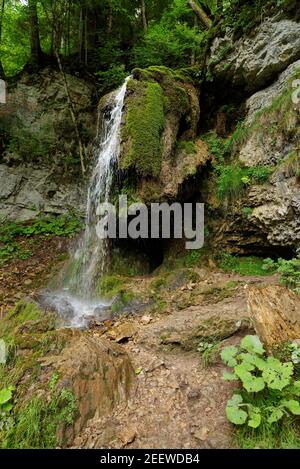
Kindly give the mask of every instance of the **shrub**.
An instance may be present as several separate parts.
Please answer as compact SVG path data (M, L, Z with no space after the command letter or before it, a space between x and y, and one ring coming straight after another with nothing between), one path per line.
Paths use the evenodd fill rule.
M293 290L300 295L300 253L298 256L290 260L286 260L281 258L276 262L269 258L265 260L263 267L265 271L269 271L271 269L276 270L281 276L281 283L289 288Z

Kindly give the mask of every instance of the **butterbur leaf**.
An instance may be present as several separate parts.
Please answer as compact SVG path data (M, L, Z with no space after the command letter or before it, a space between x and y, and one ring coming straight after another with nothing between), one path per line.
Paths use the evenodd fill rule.
M7 388L0 390L0 405L2 405L9 401L12 397L12 389L10 388Z
M226 412L227 417L230 422L236 425L241 425L245 423L248 417L248 416L247 412L246 412L240 408L240 404L244 403L242 398L239 394L235 394L227 403Z
M279 408L275 408L275 406L272 410L270 415L267 420L270 424L277 422L284 416L284 412Z
M224 371L223 375L223 379L229 381L234 381L238 380L237 376L235 374L225 371Z
M223 349L221 353L221 357L225 364L226 363L229 367L233 367L237 365L237 360L236 362L235 356L237 355L238 351L237 347L232 346L228 346Z
M252 428L257 428L260 426L261 422L261 412L259 408L254 406L249 406L248 410L249 416L248 426Z
M252 376L250 372L254 370L254 366L252 364L245 362L244 362L235 367L234 370L236 374L242 381L251 379Z
M291 399L292 400L282 401L282 405L286 407L292 414L296 415L300 415L300 404L298 401Z
M3 411L7 413L11 411L13 407L14 406L10 403L8 402L2 405L2 407Z
M281 391L290 384L290 380L293 373L293 366L292 362L282 363L277 359L273 357L268 357L267 362L267 367L263 370L262 375L263 378L269 388L270 389L277 390Z
M263 379L263 378L250 375L250 378L248 379L242 380L244 388L249 392L258 392L262 391L265 387L265 383Z
M241 348L245 350L250 353L255 353L259 355L263 355L265 351L261 342L258 336L251 335L247 335L249 336L244 337L241 342L240 344Z

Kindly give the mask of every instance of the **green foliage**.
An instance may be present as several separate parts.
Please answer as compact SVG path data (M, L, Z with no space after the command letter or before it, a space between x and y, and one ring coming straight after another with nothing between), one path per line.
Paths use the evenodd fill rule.
M242 167L238 164L224 166L220 171L219 167L219 174L217 182L218 187L218 191L217 193L220 200L222 200L226 197L235 197L246 187L255 182L258 183L263 183L267 182L272 171L272 169L263 166L261 167L259 166L250 168L246 168Z
M265 260L263 267L266 272L271 270L276 271L280 274L281 278L281 283L289 288L293 290L300 295L300 253L297 257L290 260L286 260L281 258L277 261L273 261L273 260L269 258Z
M57 430L60 426L65 428L73 424L76 415L78 411L78 405L74 396L70 390L64 388L59 391L53 391L49 403L44 397L35 397L16 413L14 425L10 427L3 440L4 442L3 447L8 448L18 448L22 449L37 448L55 448L57 444Z
M221 341L217 338L211 337L203 339L198 345L197 350L197 351L201 353L202 363L204 367L207 367L215 363L219 355L220 348L222 341Z
M99 90L102 95L110 91L119 87L124 81L127 75L124 64L112 64L109 69L104 71L100 71L96 73L99 86Z
M144 176L156 176L160 173L161 165L161 155L162 151L160 139L164 126L164 103L162 90L159 84L154 82L149 82L136 85L144 87L140 91L141 95L137 97L133 97L129 103L124 131L124 135L131 138L131 147L122 162L123 169L134 167L138 174Z
M50 216L38 218L30 222L14 222L3 219L0 223L0 266L15 259L26 259L32 256L32 251L25 248L18 240L24 238L28 238L36 236L58 236L71 237L80 232L82 225L80 220L74 215L63 215L56 217Z
M226 414L229 421L238 426L245 426L255 429L261 427L268 427L282 420L292 421L293 416L300 416L300 381L294 378L294 366L292 362L282 362L277 358L266 355L262 344L257 336L246 336L237 347L232 346L224 348L221 353L221 357L225 364L232 369L232 373L225 372L224 379L239 381L242 387L240 391L235 393L227 403Z
M229 253L223 252L220 257L219 264L220 268L225 271L239 273L237 274L248 276L254 275L261 276L270 275L268 274L274 273L275 269L269 269L268 272L265 268L265 261L263 258L252 256L247 256L241 257L232 255Z
M247 218L250 218L252 216L253 210L252 208L248 207L244 207L242 210L243 215Z
M199 55L201 48L201 43L205 40L206 34L202 32L200 28L194 25L194 14L187 4L186 0L174 0L170 3L170 7L165 10L159 20L149 24L149 27L141 42L137 43L133 50L134 61L138 66L145 67L152 65L165 65L176 68L183 67L190 63L191 54Z
M197 148L195 143L192 141L179 141L177 145L177 150L178 152L183 151L188 154L194 154L197 152Z
M2 434L1 433L7 431L10 427L12 425L13 421L11 414L11 413L13 409L13 404L12 402L14 390L15 390L14 386L9 386L9 387L1 389L0 391L0 435Z

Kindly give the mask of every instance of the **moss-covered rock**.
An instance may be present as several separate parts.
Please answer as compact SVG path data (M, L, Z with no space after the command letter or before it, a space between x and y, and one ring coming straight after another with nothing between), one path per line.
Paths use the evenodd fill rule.
M125 99L124 123L122 131L122 148L120 158L120 167L123 171L121 191L129 192L130 199L150 202L177 198L180 189L186 180L195 176L199 168L205 165L208 159L208 153L205 145L195 141L200 114L198 93L191 81L183 72L171 70L162 66L134 70L132 78L128 83L127 95ZM103 102L109 103L106 98Z

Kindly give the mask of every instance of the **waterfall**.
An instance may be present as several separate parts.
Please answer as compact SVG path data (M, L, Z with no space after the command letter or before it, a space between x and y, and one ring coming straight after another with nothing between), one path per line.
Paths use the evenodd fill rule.
M96 226L98 218L97 213L97 209L100 203L109 202L111 193L114 170L117 164L120 152L120 133L122 118L122 113L129 76L116 94L113 107L109 116L104 116L100 141L96 146L94 153L94 164L88 190L86 214L86 222L84 235L80 245L75 254L75 259L79 261L80 265L80 270L75 280L77 292L84 298L90 298L94 292L94 281L103 273L107 252L107 241L99 239L96 232Z
M96 228L99 218L97 209L101 203L109 202L112 190L114 172L117 166L120 150L120 136L123 106L127 88L128 78L116 93L111 111L108 115L104 115L102 121L102 129L98 129L93 158L93 165L87 193L86 219L84 232L72 256L71 265L76 267L72 269L72 273L64 285L63 291L46 294L43 299L48 305L54 308L66 318L72 326L82 326L87 316L101 315L101 311L109 305L95 296L95 281L99 279L104 271L108 253L108 241L98 238Z

